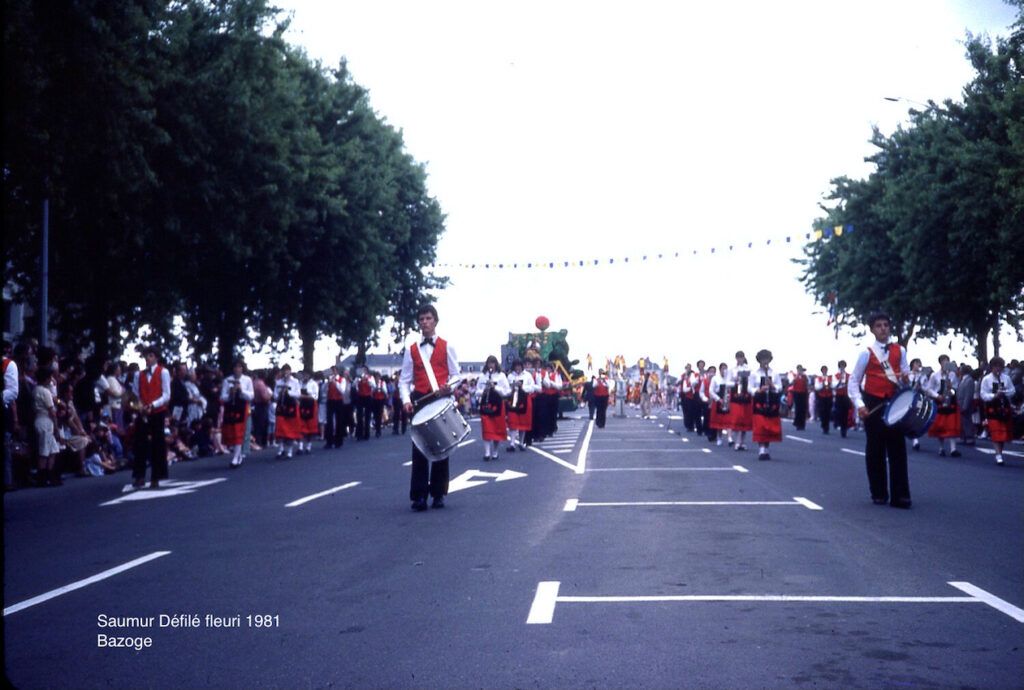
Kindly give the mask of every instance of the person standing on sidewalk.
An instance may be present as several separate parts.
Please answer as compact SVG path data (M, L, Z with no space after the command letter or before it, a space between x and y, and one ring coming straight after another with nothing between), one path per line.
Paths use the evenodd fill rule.
M135 379L133 386L133 392L140 402L142 407L136 420L133 474L133 488L145 487L146 467L148 462L150 469L150 487L154 489L159 488L159 480L168 478L167 449L165 438L165 423L171 395L171 374L158 362L159 354L155 346L148 346L143 350L146 366Z

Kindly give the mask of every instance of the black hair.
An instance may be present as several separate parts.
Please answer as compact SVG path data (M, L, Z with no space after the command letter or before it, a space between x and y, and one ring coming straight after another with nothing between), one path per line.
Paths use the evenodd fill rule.
M997 356L992 358L989 362L990 368L996 366L1005 367L1005 361L1001 356Z
M869 328L873 328L876 322L883 320L889 322L891 327L891 319L889 315L885 312L881 311L877 311L869 314L867 321Z
M417 309L416 317L418 322L419 317L425 314L431 314L434 318L435 322L438 322L439 320L438 314L436 308L431 304L423 304Z
M758 351L755 357L756 361L760 362L766 359L770 362L773 358L771 351L763 349Z

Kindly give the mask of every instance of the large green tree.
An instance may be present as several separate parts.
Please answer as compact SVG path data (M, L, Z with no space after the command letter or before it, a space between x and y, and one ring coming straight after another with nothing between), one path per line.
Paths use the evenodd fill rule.
M855 232L807 247L802 280L822 305L838 294L835 309L843 323L856 324L874 308L884 308L892 313L904 344L915 334L932 339L951 330L974 343L979 361L988 359L987 340L994 333L997 351L1000 324L1010 324L1020 336L1024 301L1024 242L1020 242L1023 215L1020 191L1024 161L1021 132L1024 115L1024 55L1021 37L1022 20L1017 21L1012 37L995 41L968 36L967 55L977 75L964 89L962 102L931 103L925 110L912 110L910 123L886 138L876 130L871 142L879 151L869 159L877 168L865 181L834 180L830 199L835 202L818 222L823 225L854 224Z

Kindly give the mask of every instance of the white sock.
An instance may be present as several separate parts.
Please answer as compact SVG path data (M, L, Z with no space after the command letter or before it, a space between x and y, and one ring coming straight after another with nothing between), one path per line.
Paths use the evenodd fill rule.
M957 449L956 440L952 439L950 441L950 448L951 452L955 452Z

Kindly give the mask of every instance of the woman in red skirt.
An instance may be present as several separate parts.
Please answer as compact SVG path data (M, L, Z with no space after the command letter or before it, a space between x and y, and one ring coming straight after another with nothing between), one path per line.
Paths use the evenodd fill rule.
M484 461L498 460L497 448L500 442L506 440L508 433L505 418L505 404L504 399L511 395L511 389L506 375L498 369L498 359L492 355L487 358L484 369L477 381L476 392L480 401L481 428L484 445Z
M990 372L981 381L980 396L985 407L989 436L995 447L997 464L1004 465L1004 460L1002 454L1005 443L1012 440L1012 422L1013 416L1011 399L1016 393L1014 385L1009 375L1004 372L1005 362L1002 357L995 357L990 360Z
M934 421L928 431L928 437L939 439L941 456L946 456L945 443L948 439L951 457L960 457L961 453L957 450L956 441L961 435L961 418L956 393L959 381L949 357L944 354L939 357L939 367L922 387L924 393L936 401L937 411Z
M508 411L509 445L506 451L511 452L516 450L525 451L526 447L525 439L528 432L532 430L533 406L533 394L539 392L540 388L536 383L532 373L525 371L522 361L517 359L513 363L513 371L507 377L511 392L507 407Z
M733 450L740 451L746 450L745 440L746 433L753 430L752 407L750 369L743 351L737 351L736 356L736 365L732 371L732 389L730 406L732 421L732 430L740 433Z
M732 427L732 411L730 397L730 377L727 364L723 362L719 366L719 372L711 380L709 388L710 417L709 424L710 428L718 431L717 445L721 446L723 441L723 435L728 436L729 445L733 446Z
M292 376L290 365L286 364L281 369L280 377L275 385L274 398L276 404L275 411L275 438L283 443L276 458L292 458L294 442L303 439L303 427L299 416L298 405L301 389L299 381Z
M757 353L756 358L760 366L752 375L752 385L754 389L752 411L752 437L754 442L759 444L759 460L770 460L769 444L782 441L780 412L781 390L781 378L768 366L772 360L772 353L764 349Z
M251 404L254 398L254 388L252 379L244 373L244 361L236 360L233 367L233 374L224 379L220 396L223 412L222 435L222 444L233 449L233 456L229 466L233 469L239 467L244 460L242 452Z

